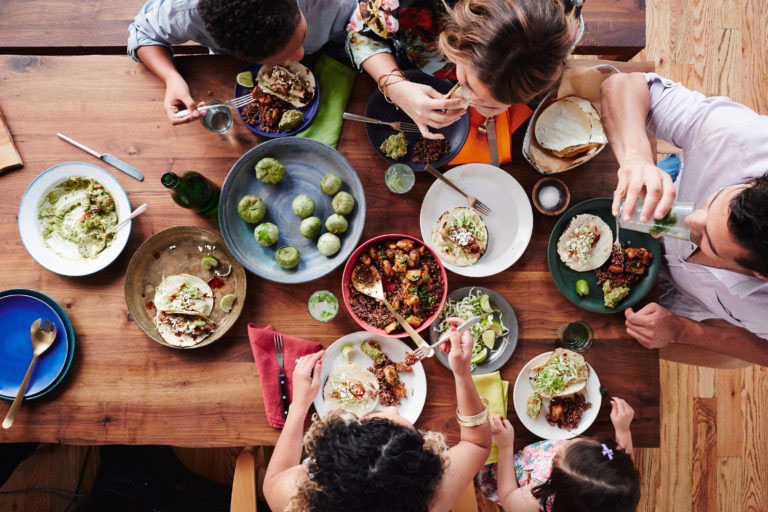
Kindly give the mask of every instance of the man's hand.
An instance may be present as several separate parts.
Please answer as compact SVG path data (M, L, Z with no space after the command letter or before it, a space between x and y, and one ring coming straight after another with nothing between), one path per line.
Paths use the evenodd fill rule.
M635 313L630 307L625 310L625 324L627 333L644 346L651 349L664 347L678 338L684 327L684 320L663 307L656 303L650 303Z
M515 434L514 429L510 421L507 419L502 418L502 416L498 414L493 414L490 419L490 423L493 439L500 451L509 450L513 450Z
M176 74L166 80L166 90L164 100L164 107L170 121L175 125L186 123L198 119L201 114L197 109L205 104L205 102L196 103L191 96L189 88L185 80L180 75ZM187 108L192 114L180 119L175 119L175 114Z
M676 193L672 179L668 174L656 166L641 159L633 159L622 163L618 172L618 184L613 197L612 211L614 216L618 216L622 199L626 198L623 214L624 221L629 221L633 216L637 202L645 188L645 203L640 215L640 221L644 223L650 221L652 215L657 219L663 218L669 211L676 197Z
M292 377L292 405L296 405L305 414L319 392L321 383L322 357L324 350L301 357L295 367Z

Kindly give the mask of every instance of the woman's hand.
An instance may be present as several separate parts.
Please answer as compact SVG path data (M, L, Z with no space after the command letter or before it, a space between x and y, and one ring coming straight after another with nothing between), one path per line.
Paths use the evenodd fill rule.
M318 394L321 386L321 360L324 350L301 357L295 367L292 377L292 405L296 405L305 414Z
M187 82L177 73L166 80L166 90L164 100L164 107L169 118L173 125L183 124L198 119L202 114L196 109L206 104L202 102L196 104L192 97ZM174 117L177 113L187 108L192 114L180 119Z
M455 375L471 376L470 363L474 341L471 331L468 329L458 334L456 327L452 327L449 332L450 340L441 344L440 349L448 354L449 363L452 370ZM456 326L460 325L465 321L460 318L454 317L448 317L445 321L449 324Z
M497 414L493 414L490 419L490 423L493 439L500 451L509 450L513 450L515 435L514 429L510 421Z
M445 137L441 134L431 133L428 127L441 128L453 124L464 114L465 110L462 106L464 100L458 98L444 99L444 95L427 85L415 83L407 80L403 80L386 86L387 96L412 119L419 128L423 137L431 139L441 139ZM441 112L447 109L447 113Z
M611 411L610 418L617 433L623 433L628 432L632 420L634 416L634 411L624 399L613 397L611 401Z

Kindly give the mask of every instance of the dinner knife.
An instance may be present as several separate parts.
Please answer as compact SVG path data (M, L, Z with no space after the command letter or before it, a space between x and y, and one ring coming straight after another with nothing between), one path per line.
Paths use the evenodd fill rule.
M498 167L500 163L499 160L497 144L495 120L493 116L492 116L487 119L487 136L488 140L490 157L491 165Z
M57 136L63 140L96 157L108 164L124 172L134 178L140 181L144 181L144 176L140 171L115 157L106 153L100 154L89 148L58 132Z

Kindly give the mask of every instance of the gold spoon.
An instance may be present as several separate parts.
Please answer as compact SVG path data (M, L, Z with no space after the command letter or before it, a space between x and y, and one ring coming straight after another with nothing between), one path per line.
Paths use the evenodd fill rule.
M373 298L382 301L393 316L414 341L418 347L425 346L430 351L429 345L398 312L397 312L386 298L383 288L381 276L377 268L371 265L358 264L353 270L351 276L351 282L356 290L365 295Z
M49 349L56 337L56 327L46 319L41 329L40 324L42 319L37 319L32 325L30 329L30 334L33 351L33 357L20 388L2 424L3 429L9 429L12 425L19 408L20 408L28 386L29 380L38 358Z

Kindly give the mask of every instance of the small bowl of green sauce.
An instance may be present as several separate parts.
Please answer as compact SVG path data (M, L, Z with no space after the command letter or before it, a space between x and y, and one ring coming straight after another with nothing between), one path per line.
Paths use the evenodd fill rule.
M308 311L311 317L316 320L322 322L328 322L334 319L338 313L339 305L337 297L331 292L327 290L320 290L315 292L309 297L308 304Z

